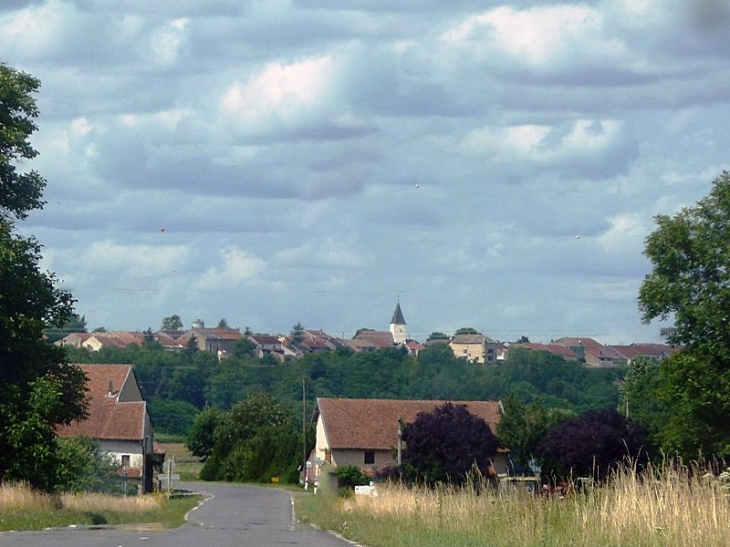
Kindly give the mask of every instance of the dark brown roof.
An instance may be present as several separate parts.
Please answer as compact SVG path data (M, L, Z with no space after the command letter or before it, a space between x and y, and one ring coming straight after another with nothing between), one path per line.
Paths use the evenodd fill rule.
M101 440L143 440L146 414L146 404L143 400L126 402L119 402L118 397L126 382L135 380L131 365L113 365L78 365L87 376L87 396L89 403L87 419L57 428L57 434L62 437L74 437L82 435Z
M321 415L324 425L325 432L329 446L334 449L362 449L387 450L396 445L399 417L406 423L412 423L420 412L429 412L448 401L438 400L403 400L318 398L316 415ZM484 419L494 434L500 417L499 403L492 401L449 401L455 404L464 404L471 413Z
M516 343L518 344L513 344L509 347L521 347L537 351L547 351L553 354L564 358L565 359L571 359L575 360L579 358L569 347L559 344L526 343Z

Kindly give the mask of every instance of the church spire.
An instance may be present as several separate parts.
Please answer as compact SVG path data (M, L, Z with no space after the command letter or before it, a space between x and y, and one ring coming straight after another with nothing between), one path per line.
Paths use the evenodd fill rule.
M403 344L407 341L406 323L399 302L397 302L390 324L390 331L396 344Z

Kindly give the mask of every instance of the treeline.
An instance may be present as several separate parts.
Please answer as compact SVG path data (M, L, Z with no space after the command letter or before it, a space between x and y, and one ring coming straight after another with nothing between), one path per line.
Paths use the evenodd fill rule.
M128 363L133 365L158 432L183 435L187 434L197 414L207 406L227 411L249 396L263 392L269 394L296 415L302 414L302 394L306 393L306 413L311 415L317 397L426 399L451 400L501 400L512 397L527 404L537 399L547 407L580 413L590 409L615 408L619 403L618 381L622 373L620 369L590 370L546 352L517 349L510 351L506 360L498 365L479 365L456 358L448 345L436 343L413 358L402 348L389 348L371 352L355 353L348 349L306 355L302 358L281 363L269 357L255 358L244 344L230 359L219 361L215 355L205 351L167 352L153 342L142 346L130 346L125 349L106 348L98 352L67 348L69 360L76 363Z

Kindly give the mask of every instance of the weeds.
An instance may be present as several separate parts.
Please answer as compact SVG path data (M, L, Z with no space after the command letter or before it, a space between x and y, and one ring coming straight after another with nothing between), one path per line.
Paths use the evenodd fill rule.
M437 489L413 488L397 485L378 485L378 497L358 496L345 500L324 496L302 498L297 508L300 518L328 529L339 530L347 537L372 547L417 545L423 547L447 545L451 547L486 545L497 547L562 547L568 545L576 547L640 545L650 547L713 547L730 544L727 533L730 528L730 503L723 479L703 477L698 469L669 465L659 468L650 468L640 475L627 468L615 473L605 486L559 499L532 496L525 492L443 488Z

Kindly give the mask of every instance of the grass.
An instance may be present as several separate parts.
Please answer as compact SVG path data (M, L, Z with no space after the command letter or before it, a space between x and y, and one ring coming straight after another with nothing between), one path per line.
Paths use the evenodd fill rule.
M627 546L658 547L713 547L730 544L730 505L724 484L684 468L679 469L651 469L642 479L627 470L618 473L607 485L584 494L573 494L561 499L533 497L523 492L486 492L479 495L473 491L444 488L434 490L378 485L378 497L358 496L347 498L323 495L298 497L296 510L300 520L342 533L347 538L372 547L429 547L433 546L466 547L488 545L492 547L592 547L596 545L611 547Z
M165 495L131 496L127 497L92 494L77 495L73 494L50 495L35 491L23 484L8 485L0 485L0 530L34 530L58 527L93 525L146 524L161 528L172 528L184 524L184 515L199 503L201 496L172 496L168 499Z
M173 472L180 475L180 481L195 481L199 479L200 474L203 464L200 459L192 455L183 442L168 442L166 443L160 443L166 451L166 459L170 459L174 458L175 463ZM163 472L167 472L167 461L166 463Z

